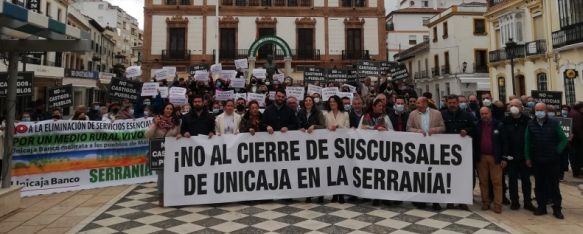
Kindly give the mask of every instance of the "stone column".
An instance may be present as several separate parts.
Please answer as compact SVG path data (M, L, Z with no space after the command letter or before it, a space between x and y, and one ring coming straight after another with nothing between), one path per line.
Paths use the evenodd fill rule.
M284 60L285 64L284 73L286 77L291 75L292 69L291 64L292 58L290 57L285 57Z
M247 83L249 82L252 75L253 70L255 69L255 65L256 59L255 57L249 57L248 60L248 70L247 79Z

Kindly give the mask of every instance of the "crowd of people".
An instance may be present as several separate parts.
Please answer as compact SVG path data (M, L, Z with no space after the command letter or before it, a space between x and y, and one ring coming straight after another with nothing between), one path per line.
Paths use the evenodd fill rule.
M247 92L266 94L265 107L258 101L248 101L244 98L217 102L213 96L214 90L229 90L228 81L205 82L187 81L182 79L170 84L162 80L161 86L178 86L187 88L189 104L175 105L159 96L139 98L135 103L125 100L119 103L109 103L106 107L101 103L94 103L91 108L81 106L76 108L71 120L104 121L152 117L153 121L146 134L149 139L166 137L187 138L198 135L205 135L210 138L226 134L266 132L270 134L276 131L283 132L298 130L308 134L317 129L335 130L349 128L383 131L415 132L427 136L435 134L458 134L464 137L471 137L473 142L474 184L478 181L481 194L482 210L491 210L497 213L502 212L503 205L509 205L512 210L523 208L531 211L536 215L547 214L547 205L552 204L554 218L563 219L559 183L570 166L574 177L582 178L583 126L583 102L570 107L564 105L561 110L554 110L543 103L536 103L532 97L510 97L509 102L496 101L488 94L477 96L450 95L434 102L431 92L418 96L410 86L383 80L374 86L368 78L358 86L353 98L333 96L324 101L320 93L309 93L299 101L297 97L287 96L284 87L294 85L290 79L281 84L275 81L270 85L256 79L251 79L249 86L243 89L235 89L236 93ZM19 121L61 120L63 116L60 110L56 109L49 115L41 110L21 113ZM572 135L567 138L556 117L568 117L573 119ZM394 205L402 202L373 200L373 205ZM446 204L447 209L469 209L465 204ZM162 196L163 173L159 173L158 183L161 202ZM332 202L345 202L344 195L333 195ZM518 186L520 180L523 201L521 206ZM535 176L534 197L532 193L531 176ZM435 203L430 207L436 210L442 209L441 204ZM276 92L272 101L268 97L269 90ZM414 203L417 208L426 208L428 204ZM347 91L348 87L339 85L340 90ZM536 196L536 207L532 202ZM349 196L349 200L359 199ZM323 202L323 196L317 200Z

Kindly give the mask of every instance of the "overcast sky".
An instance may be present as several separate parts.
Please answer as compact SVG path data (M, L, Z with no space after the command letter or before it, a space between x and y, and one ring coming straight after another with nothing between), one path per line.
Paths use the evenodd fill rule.
M134 17L138 20L140 29L143 29L144 19L143 9L144 5L144 0L106 0L109 2L120 7L125 10L128 14ZM391 10L392 10L396 9L397 3L398 0L385 0L385 7L387 15Z

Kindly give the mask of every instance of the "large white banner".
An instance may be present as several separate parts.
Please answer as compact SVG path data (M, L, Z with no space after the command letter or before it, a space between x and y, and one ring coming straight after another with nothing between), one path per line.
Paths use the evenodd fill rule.
M284 133L277 132L272 135L264 133L215 136L211 140L206 136L198 136L187 139L166 138L166 155L164 169L164 203L169 206L217 203L251 200L295 198L340 194L348 194L366 198L409 201L470 204L472 200L472 149L470 137L462 138L458 135L435 135L428 137L415 133L392 132L346 129L333 132L326 130L317 130L311 134L295 131Z

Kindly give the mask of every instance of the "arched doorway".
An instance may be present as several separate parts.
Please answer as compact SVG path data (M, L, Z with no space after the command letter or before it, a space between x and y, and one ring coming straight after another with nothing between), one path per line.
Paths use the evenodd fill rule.
M514 79L516 87L512 87L514 88L514 94L517 96L521 96L526 95L525 79L524 75L516 75Z
M248 53L249 68L251 71L255 68L255 64L257 53L264 45L274 45L280 48L283 52L285 65L284 74L289 75L291 72L291 67L292 53L291 49L286 41L279 37L274 35L270 35L268 36L264 36L260 38L253 42L249 48Z

